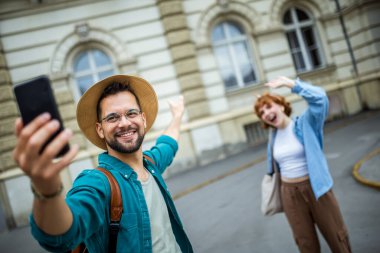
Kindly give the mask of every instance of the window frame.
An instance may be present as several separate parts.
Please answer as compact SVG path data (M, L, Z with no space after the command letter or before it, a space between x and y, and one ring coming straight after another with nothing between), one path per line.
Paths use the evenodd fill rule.
M105 71L112 70L113 74L117 74L117 69L114 62L112 55L106 50L102 49L104 48L93 47L80 48L82 49L77 50L73 56L71 62L72 76L73 82L74 96L76 100L79 100L82 95L80 87L78 81L79 78L90 75L92 77L93 83L100 81L101 79L99 74ZM80 56L85 53L86 53L89 60L89 68L81 71L76 71L75 66L76 62ZM108 57L109 62L110 60L110 65L100 66L99 68L96 64L93 53L95 51L99 51Z
M288 43L290 54L291 54L294 66L297 73L302 73L316 70L322 68L326 66L326 60L323 51L323 49L317 29L317 26L313 15L308 11L298 6L292 6L286 10L282 16L282 24L285 32L285 36ZM314 41L318 54L320 62L320 66L314 66L313 63L312 57L310 54L310 47L307 45L301 30L305 28L309 28L311 29ZM287 36L291 32L295 32L297 41L298 41L301 54L305 67L302 69L297 67L294 57L293 57L295 49L291 48L291 44ZM299 21L296 12L297 9L303 12L308 16L309 20L303 21ZM292 20L293 24L285 24L284 19L285 15L289 10Z
M234 78L236 78L236 85L228 88L222 76L222 78L224 86L227 91L232 91L237 90L251 86L257 85L259 82L259 75L254 56L252 46L250 42L249 37L244 26L237 21L233 20L222 20L213 26L210 33L210 39L214 57L215 57L218 68L218 72L222 75L221 68L215 49L219 47L226 48L227 50L229 59L231 59ZM234 47L237 43L241 43L246 47L247 58L252 69L254 76L254 82L245 83L242 69L239 66L239 62ZM223 40L218 41L214 42L212 32L220 26L222 26L223 33L225 37ZM238 35L231 37L228 31L228 24L237 27L242 33Z

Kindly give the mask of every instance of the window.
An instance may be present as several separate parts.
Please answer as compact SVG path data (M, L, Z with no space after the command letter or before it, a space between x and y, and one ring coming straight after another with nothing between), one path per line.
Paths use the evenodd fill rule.
M231 89L243 87L257 82L257 78L254 67L246 35L241 27L235 23L229 21L227 22L223 22L214 27L212 31L212 41L214 53L216 57L224 84L227 89Z
M310 16L304 11L295 7L291 7L285 14L283 18L283 23L285 30L286 37L288 42L294 64L297 72L303 72L312 70L324 66L324 61L322 55L320 43L319 43L316 30L314 26L314 22Z
M268 130L262 127L260 122L256 122L245 125L244 124L244 129L247 139L247 143L251 145L258 145L266 142L268 138Z
M92 85L96 82L109 76L114 74L114 68L111 59L103 51L96 49L92 49L83 51L75 57L73 66L74 74L75 81L79 90L79 96L83 95L86 90Z

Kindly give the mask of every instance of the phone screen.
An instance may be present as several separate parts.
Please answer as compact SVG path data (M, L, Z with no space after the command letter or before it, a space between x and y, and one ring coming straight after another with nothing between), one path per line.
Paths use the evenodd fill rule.
M51 136L49 140L44 144L40 151L41 154L44 149L48 144L51 141L64 129L62 120L61 119L52 89L51 88L50 81L47 76L40 76L33 79L18 84L14 86L14 92L23 122L24 126L30 123L34 118L45 112L51 113L50 114L53 119L57 119L60 123L60 127L55 134ZM57 157L64 155L69 149L69 147L67 144L59 153Z

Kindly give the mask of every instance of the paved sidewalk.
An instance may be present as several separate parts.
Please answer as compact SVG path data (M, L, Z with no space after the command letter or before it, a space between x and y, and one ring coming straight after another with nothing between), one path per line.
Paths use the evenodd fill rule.
M372 179L372 180L380 183L380 153L374 157L369 160L362 166L363 170L362 174L364 177Z
M360 165L359 174L365 179L377 185L377 186L380 191L380 148L374 150L374 155L369 156L371 157L365 158L363 159L363 163Z

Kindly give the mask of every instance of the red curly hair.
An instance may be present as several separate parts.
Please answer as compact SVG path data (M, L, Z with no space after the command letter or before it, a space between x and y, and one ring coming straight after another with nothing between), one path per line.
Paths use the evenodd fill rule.
M292 109L290 103L286 101L284 97L283 96L266 93L265 93L257 99L254 105L254 110L257 116L258 116L262 123L263 128L267 129L271 126L269 125L262 120L259 109L260 110L263 106L270 105L271 103L275 103L279 105L284 107L284 112L288 117L291 115Z

